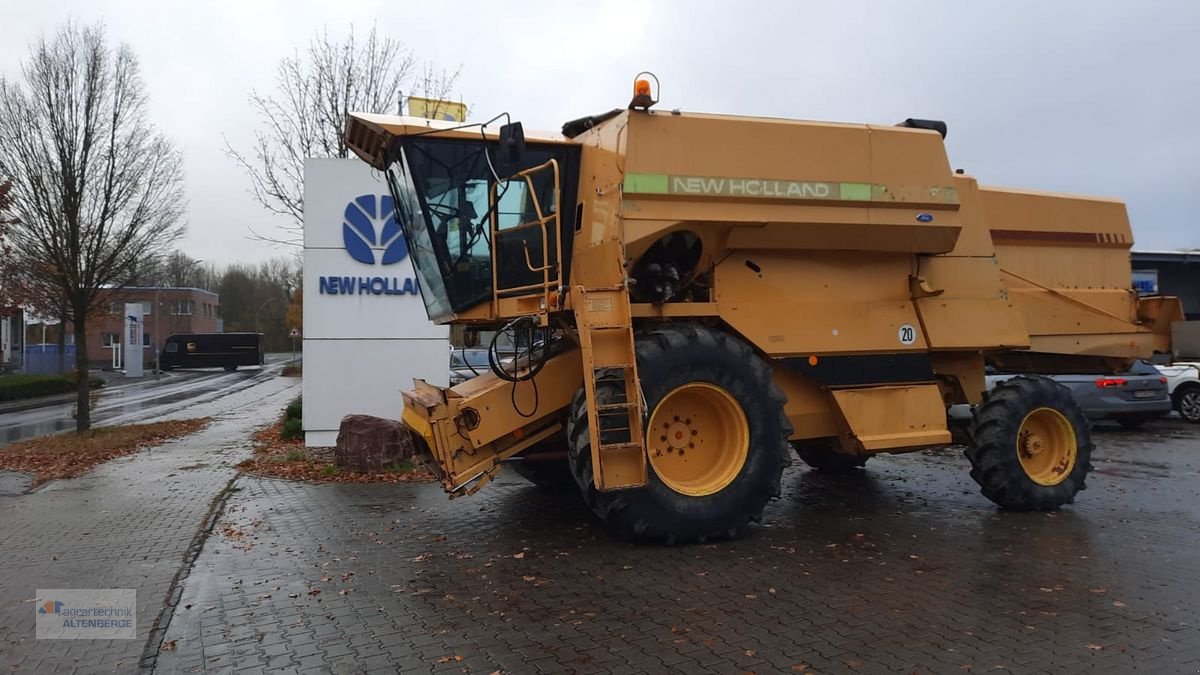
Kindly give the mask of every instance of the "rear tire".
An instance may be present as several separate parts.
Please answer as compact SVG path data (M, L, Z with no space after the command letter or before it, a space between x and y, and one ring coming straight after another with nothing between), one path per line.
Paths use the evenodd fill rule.
M837 451L835 439L806 439L791 442L799 458L810 467L824 473L835 474L845 474L864 467L870 456L854 456Z
M1190 383L1180 385L1176 390L1173 396L1175 408L1185 420L1194 423L1200 423L1200 385Z
M773 382L770 369L746 344L722 332L689 324L667 325L637 335L635 348L646 413L652 418L660 403L683 388L699 383L702 391L716 391L717 400L732 401L744 417L744 446L713 455L701 442L709 431L721 428L708 425L694 448L700 467L715 459L719 474L722 458L745 449L745 458L723 486L710 493L697 496L675 490L659 476L648 456L646 485L640 488L603 492L595 488L587 413L587 402L583 388L576 394L567 428L571 470L586 503L600 520L622 537L637 541L671 544L737 537L753 521L758 521L767 502L779 496L782 469L790 463L787 439L792 429L783 411L785 398ZM596 389L597 404L620 399L619 385L601 382Z
M1052 510L1072 502L1077 492L1084 489L1093 447L1086 418L1066 387L1044 377L1018 376L997 385L977 408L971 431L972 443L964 452L972 465L971 476L979 484L984 495L1003 508L1019 511Z

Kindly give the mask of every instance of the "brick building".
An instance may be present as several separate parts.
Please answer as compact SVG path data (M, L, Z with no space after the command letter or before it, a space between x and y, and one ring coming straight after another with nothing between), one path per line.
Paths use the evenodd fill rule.
M154 363L156 346L160 349L167 336L178 333L203 333L222 332L222 322L219 316L219 294L196 288L162 287L127 287L119 290L105 291L98 303L104 311L88 322L87 341L89 360L95 367L112 364L112 343L120 342L126 303L142 303L144 316L143 357L147 367Z

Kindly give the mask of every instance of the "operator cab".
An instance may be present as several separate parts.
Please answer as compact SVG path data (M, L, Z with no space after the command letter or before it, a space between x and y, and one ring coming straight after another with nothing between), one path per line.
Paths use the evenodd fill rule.
M349 138L355 138L355 125L369 127L373 143L352 145L357 153L385 172L395 205L396 220L403 232L430 320L441 323L466 310L497 297L541 293L546 285L565 286L567 282L578 180L579 146L559 137L552 141L538 136L524 141L517 153L494 132L480 126L442 125L431 121L390 118L352 116ZM380 143L380 131L387 133L386 145ZM395 119L405 124L386 124Z

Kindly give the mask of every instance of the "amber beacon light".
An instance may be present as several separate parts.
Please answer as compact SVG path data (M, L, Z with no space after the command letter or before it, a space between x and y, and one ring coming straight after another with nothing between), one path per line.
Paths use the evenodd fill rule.
M657 94L661 94L661 90L658 78L654 74L647 71L643 71L635 76L633 96L628 109L638 109L647 110L659 101ZM650 82L653 78L653 86Z

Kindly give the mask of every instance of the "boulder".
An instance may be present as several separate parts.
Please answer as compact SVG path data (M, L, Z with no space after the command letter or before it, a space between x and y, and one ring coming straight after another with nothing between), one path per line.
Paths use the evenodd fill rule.
M334 464L341 469L360 472L378 472L395 463L411 458L414 450L409 433L399 421L365 415L355 414L345 416L341 422L334 452Z

